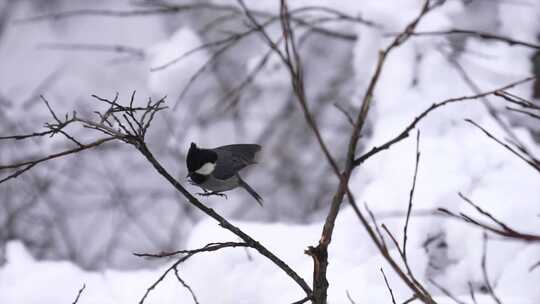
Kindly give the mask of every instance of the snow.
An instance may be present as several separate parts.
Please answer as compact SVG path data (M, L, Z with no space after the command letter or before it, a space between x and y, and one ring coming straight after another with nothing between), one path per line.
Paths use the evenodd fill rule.
M98 303L137 303L148 288L166 269L171 262L154 270L87 272L68 262L36 262L19 242L9 242L7 249L7 263L0 272L0 299L2 303L63 303L72 301L83 284L87 286L79 302L83 304ZM208 254L203 253L190 259L179 267L179 275L193 288L200 303L288 303L303 297L301 290L269 262L251 250L247 253L242 247ZM380 256L376 254L363 231L359 228L353 215L347 209L339 221L335 231L336 238L330 252L332 258L328 275L331 282L330 297L332 303L348 303L346 291L358 302L384 303L390 299L379 269L383 267L398 301L404 301L410 294ZM488 261L492 270L500 263L495 257L507 256L512 260L497 274L497 285L496 292L508 303L535 303L539 295L534 287L540 276L537 272L528 273L527 269L538 255L538 250L519 244L502 243L497 245L499 249L510 246L515 248L496 254L492 247ZM276 224L236 223L241 228L248 231L303 276L310 279L311 259L302 253L306 243L314 243L320 230L319 225L299 226ZM471 267L477 262L478 256L472 251L469 258L454 266L439 284L453 287L453 292L467 294L467 279L480 280L479 272ZM183 303L192 301L189 293L179 284L172 273L151 292L145 303ZM186 248L198 248L210 242L235 240L233 236L210 221L203 221L194 229ZM411 266L417 274L423 274L427 260L423 249L413 244L410 248ZM489 297L478 294L479 303L491 303ZM453 303L444 297L439 297L440 303Z
M426 210L441 207L475 216L480 216L458 196L459 192L517 230L534 233L540 231L540 178L534 170L463 120L469 117L501 139L505 135L479 101L465 101L436 110L419 124L421 156L413 210ZM7 246L6 263L0 270L0 303L71 303L82 285L86 285L79 304L102 303L120 304L138 302L146 290L170 265L172 260L155 269L130 271L108 270L98 272L86 271L68 262L36 261L18 241L10 241ZM444 39L434 38L414 38L391 54L375 92L371 114L373 125L371 137L367 138L366 147L377 146L395 136L424 109L446 98L473 94L438 49ZM179 274L194 290L201 303L287 303L304 298L301 289L280 270L251 249L235 248L193 257L179 267ZM330 249L329 292L330 303L348 303L347 291L357 303L389 303L389 295L379 268L384 269L398 302L406 300L412 294L379 254L352 211L345 206L339 215ZM482 254L482 232L459 221L417 216L412 217L409 232L409 255L412 269L437 297L438 303L454 303L426 281L431 254L422 246L427 236L443 233L448 250L443 271L434 273L433 279L464 301L468 301L468 282L479 288L483 281L480 265ZM356 171L349 184L359 203L366 202L375 214L406 210L413 175L416 142L414 130L408 138L369 160ZM540 246L490 238L487 257L489 274L496 293L505 303L531 304L540 302L540 270L529 272L529 267L540 260ZM359 9L354 0L336 6L342 9L352 8L386 26L382 31L357 25L356 32L361 38L354 48L354 68L358 85L355 94L358 103L374 69L378 51L387 46L391 39L386 33L398 31L418 13L419 0L399 3L399 15L390 9L397 2L370 1ZM530 69L530 50L497 43L468 39L465 47L483 55L465 53L458 57L482 90L490 90L527 76ZM307 246L316 244L322 229L322 221L309 224L264 223L233 221L241 228L274 252L310 283L313 265L310 257L303 253ZM177 96L192 74L209 58L207 53L199 52L163 71L149 71L146 79L149 91L156 96ZM194 31L181 26L177 31L148 49L150 68L159 67L203 42ZM530 4L535 7L509 6L502 15L500 32L533 42L538 23L527 23L538 15L539 4ZM236 237L210 220L203 220L196 225L183 247L193 249L212 242L237 241ZM442 30L469 19L463 6L454 2L426 18L419 26L420 31ZM148 297L146 303L191 303L191 295L170 274ZM279 70L257 79L256 83L280 87L286 74ZM511 128L537 156L540 149L526 129L516 126ZM403 216L378 219L385 223L398 239L402 238ZM276 10L274 1L261 1L255 6L262 10ZM248 70L253 69L262 57L256 55L246 59ZM492 303L492 298L477 292L477 303ZM528 86L522 86L511 91L527 97ZM468 26L485 30L485 22L473 22ZM489 98L496 108L504 107L500 100ZM415 67L416 53L422 53L422 61ZM333 1L301 1L321 5ZM419 79L417 86L413 86L411 80L416 74ZM272 208L272 202L267 202L264 208ZM130 252L125 252L125 258L132 258ZM394 248L390 253L398 258ZM252 118L255 126L259 118Z

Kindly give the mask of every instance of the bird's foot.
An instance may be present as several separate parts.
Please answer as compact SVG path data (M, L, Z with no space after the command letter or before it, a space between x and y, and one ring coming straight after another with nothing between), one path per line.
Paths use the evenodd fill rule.
M210 191L206 191L203 193L197 193L197 195L202 196L214 196L212 195L223 197L226 199L228 199L227 195L223 193L219 192Z

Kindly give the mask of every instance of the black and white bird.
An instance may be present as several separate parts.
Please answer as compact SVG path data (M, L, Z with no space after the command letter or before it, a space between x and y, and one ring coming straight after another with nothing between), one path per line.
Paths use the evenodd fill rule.
M196 143L191 143L186 160L188 172L188 176L194 184L202 188L206 192L201 195L222 195L223 192L239 187L243 188L262 206L262 197L242 179L238 173L244 168L255 163L256 154L261 150L261 146L254 144L236 144L223 146L211 149L205 149L197 147Z

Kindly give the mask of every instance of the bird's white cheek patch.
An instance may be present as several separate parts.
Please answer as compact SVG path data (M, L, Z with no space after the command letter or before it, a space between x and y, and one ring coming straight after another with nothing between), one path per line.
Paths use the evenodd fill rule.
M209 163L205 163L202 167L195 171L197 173L203 175L209 175L214 171L215 167L215 163L207 162Z

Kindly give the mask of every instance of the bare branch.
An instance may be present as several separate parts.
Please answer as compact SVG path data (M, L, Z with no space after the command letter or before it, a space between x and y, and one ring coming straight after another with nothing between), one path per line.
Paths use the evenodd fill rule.
M522 146L524 145L519 138L511 128L507 124L495 107L491 103L485 95L484 97L480 98L480 102L484 105L488 113L494 120L501 129L508 135L511 140L517 143ZM480 94L481 90L477 84L469 75L469 74L463 65L453 56L449 56L445 54L449 63L453 66L460 75L464 81L470 88L475 94ZM497 95L498 91L493 94Z
M80 290L79 290L75 299L72 303L73 304L77 304L79 300L81 295L85 289L86 287L86 286L84 283L83 285Z
M384 272L383 268L380 268L380 270L383 276L387 289L388 289L391 296L392 302L393 304L397 304L396 303L393 292L389 284L386 276Z
M487 136L493 140L497 143L502 146L525 162L538 172L540 172L540 164L537 163L533 160L529 159L513 149L512 147L498 139L490 133L485 129L475 122L469 119L465 119L465 121L471 124L479 129Z
M179 276L178 269L176 266L174 269L174 273L177 279L183 286L185 288L189 291L195 304L199 304L198 300L194 292L190 286Z
M502 304L501 300L497 297L491 284L489 278L487 271L486 265L487 257L487 245L488 237L486 233L484 231L483 236L483 245L481 264L482 272L484 280L488 293L497 304Z
M354 126L354 122L353 118L349 112L345 109L344 110L343 106L338 103L333 103L334 107L343 114L346 118L348 123L352 126Z
M356 304L356 303L352 298L352 297L349 292L350 291L346 290L346 295L348 299L351 304Z
M283 271L301 287L309 297L312 293L311 289L303 279L283 261L261 244L217 213L212 209L203 204L189 192L173 177L165 169L153 155L144 142L139 142L138 149L154 167L157 171L162 176L194 206L217 221L219 225L235 234L251 247L267 258Z
M43 43L38 45L38 48L43 49L55 50L74 51L92 51L103 52L122 53L130 55L139 58L145 58L146 54L143 49L123 45L105 44L79 43Z
M388 249L384 237L380 231L379 228L376 218L373 213L369 208L366 202L365 207L365 208L372 221L373 226L375 230L377 236L379 237L378 240L382 246L380 246L386 250Z
M408 227L412 209L413 205L413 197L416 185L420 155L419 145L420 143L420 131L418 131L416 141L416 149L415 168L413 178L413 182L410 190L409 197L409 201L407 211L406 219L404 227L403 244L402 246L404 259L408 258L406 253L407 253L406 249L407 239Z
M197 253L215 251L223 248L246 247L251 247L247 243L241 242L222 242L220 243L210 243L201 248L197 249L187 250L181 250L173 252L164 252L156 254L142 253L134 253L132 254L138 257L160 258L169 257L181 254L195 254Z
M540 110L540 106L530 101L511 93L504 90L501 90L494 93L495 96L502 98L511 103L519 106L533 110Z
M468 283L469 293L472 300L474 304L478 304L476 300L476 298L475 294L474 289L471 282L469 281L470 282L466 282Z
M16 23L23 23L36 22L48 20L57 20L76 17L110 17L117 18L150 16L164 14L172 14L190 10L217 10L232 11L236 10L233 6L212 4L208 3L193 3L191 4L152 8L148 9L117 10L99 9L85 9L66 11L40 15L32 17L15 20Z
M480 208L478 205L474 204L471 200L461 193L457 194L466 202L470 205L474 207L478 212L487 217L498 225L503 229L508 231L515 232L515 231L510 228L505 224L497 219L489 213Z
M146 299L152 290L153 290L165 279L169 272L174 271L176 272L177 267L179 265L187 260L197 253L206 252L210 252L230 247L236 247L238 243L220 243L215 245L209 244L202 248L188 251L186 255L179 259L171 266L148 288L143 296L139 302L139 304L143 304ZM145 256L141 254L140 256Z
M49 135L56 132L58 132L53 129L52 129L45 131L41 132L37 132L28 134L12 135L8 136L0 136L0 140L9 140L7 139L21 140L34 137L41 137L47 135Z
M429 0L425 2L420 13L390 45L381 53L375 70L362 101L361 108L357 115L349 142L345 167L342 173L334 158L330 153L308 108L305 95L300 58L295 46L294 35L290 27L286 2L281 0L281 8L283 35L285 39L285 48L284 52L274 46L268 35L260 28L261 33L267 42L280 57L290 72L293 89L300 104L306 120L316 137L320 147L340 182L331 204L329 212L326 219L318 246L310 246L305 252L314 259L314 303L325 303L328 284L326 280L326 270L328 262L328 247L331 241L335 221L345 194L362 223L381 252L411 289L426 303L434 303L427 291L408 278L394 261L380 242L377 236L356 205L353 197L348 188L348 182L355 165L355 156L357 144L369 110L375 88L382 71L386 58L393 49L404 43L424 15L438 5L430 6ZM254 18L249 18L255 23Z
M522 241L527 242L540 242L540 235L536 235L519 232L505 224L483 209L459 192L459 196L467 203L473 207L481 214L496 224L498 227L487 224L477 220L463 213L455 214L448 210L443 208L439 208L438 211L439 211L446 215L463 221L491 232L495 234L503 237Z
M532 118L540 120L540 115L534 113L519 109L508 107L506 107L507 110L522 114L526 115Z
M540 50L540 45L523 41L517 40L506 36L502 36L489 33L485 32L471 30L457 29L449 29L451 30L439 31L414 32L410 34L417 37L426 36L437 36L460 35L473 36L473 37L482 39L486 40L490 40L502 42L509 44L511 46L520 46L538 50Z
M540 261L538 261L538 262L534 264L529 268L529 272L531 272L535 270L536 268L540 267Z
M537 78L535 75L509 84L504 86L505 87L495 89L478 94L449 99L433 104L421 113L401 132L396 136L383 144L379 146L374 147L370 150L354 160L354 166L358 166L371 157L380 152L389 149L393 145L408 137L411 130L413 130L420 121L433 111L437 109L445 106L448 104L467 101L474 100L490 95L494 94L499 91L508 89L531 81Z
M388 256L387 261L389 262L396 272L415 294L416 297L421 300L425 303L436 303L432 298L427 289L423 287L421 283L417 280L410 267L408 261L408 259L404 256L403 251L400 247L397 240L385 224L380 225L388 235L394 244L405 266L406 274L396 263L391 257L389 251L384 252L383 256Z
M220 243L210 244L204 248L197 250L173 252L160 255L167 256L183 253L187 255L180 259L170 268L152 285L147 290L140 303L143 303L148 295L164 278L176 266L196 253L214 251L222 248L239 246L253 248L272 262L283 271L297 284L303 289L307 297L311 297L311 290L308 284L292 269L283 261L261 244L213 210L203 204L182 186L157 160L146 145L144 137L156 113L166 108L162 106L164 98L154 103L150 98L145 107L134 106L135 92L133 92L128 106L124 106L118 103L118 94L111 100L93 95L95 99L109 106L107 113L103 114L97 112L100 122L74 117L70 120L66 115L66 122L61 121L52 109L47 101L43 98L56 123L47 125L56 132L45 133L53 135L70 124L95 130L108 135L107 137L89 144L82 144L77 148L68 150L31 161L24 161L0 166L0 170L17 169L17 171L0 182L16 177L40 163L67 155L75 153L98 146L109 141L119 140L136 148L165 179L195 207L214 219L224 228L237 235L245 243ZM107 118L111 116L121 129L118 130L113 129ZM156 255L141 254L141 256L149 256L160 257ZM14 138L12 135L5 138ZM42 135L43 132L35 134Z
M467 304L466 302L462 302L447 289L440 285L435 281L431 279L429 279L429 282L442 292L444 295L451 299L458 304Z
M93 142L88 144L84 144L77 148L72 149L57 153L49 155L45 157L37 159L26 161L17 162L13 164L4 165L0 165L0 171L8 169L16 169L15 172L0 180L0 184L9 180L17 177L39 164L47 161L65 156L76 153L93 148L97 147L103 144L118 139L114 137L108 137Z

